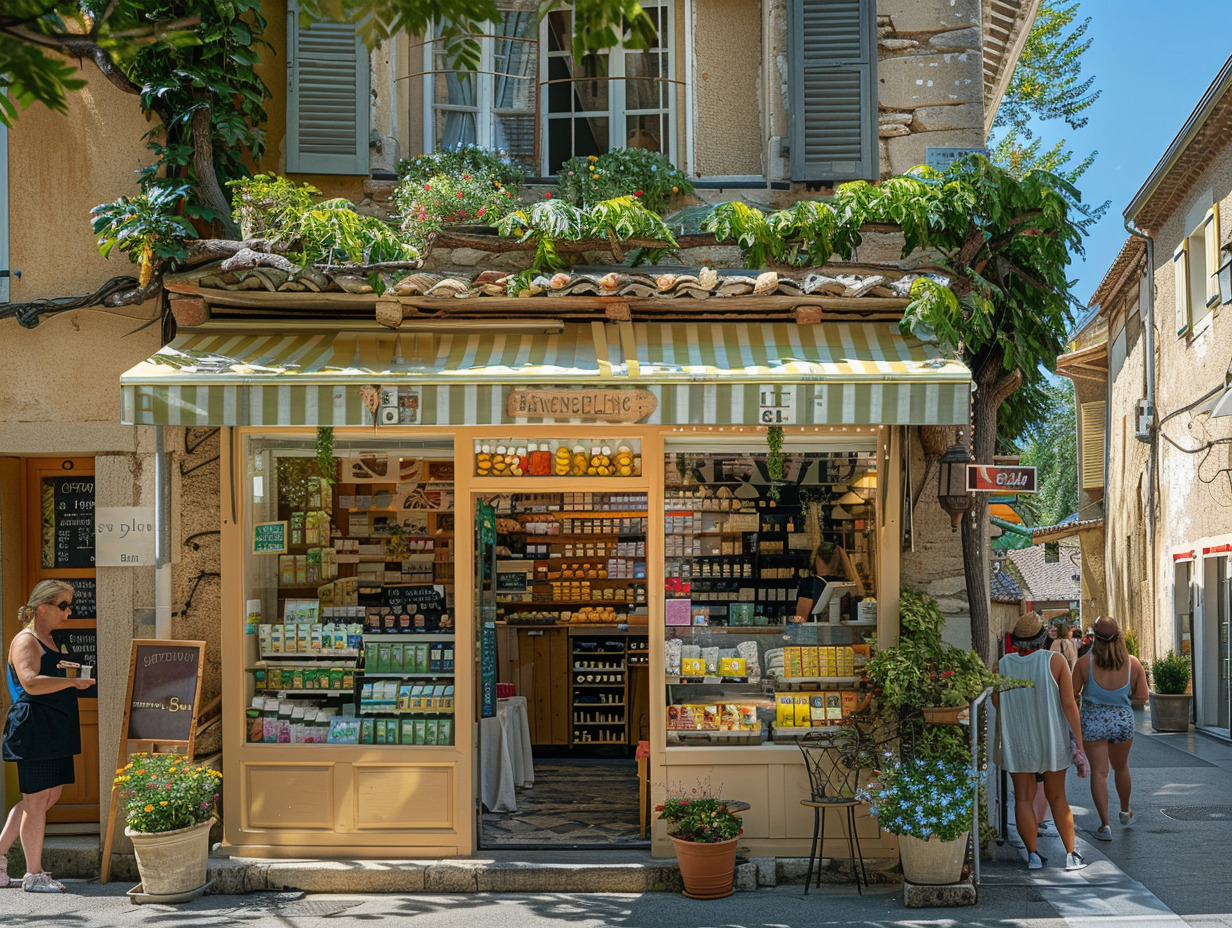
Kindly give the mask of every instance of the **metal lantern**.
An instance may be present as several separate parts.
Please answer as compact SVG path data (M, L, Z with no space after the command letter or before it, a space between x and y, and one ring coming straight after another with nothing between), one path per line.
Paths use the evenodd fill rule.
M951 517L952 530L956 532L960 518L971 507L973 500L967 489L967 467L972 461L970 453L964 445L956 444L949 447L939 459L938 500L940 505Z

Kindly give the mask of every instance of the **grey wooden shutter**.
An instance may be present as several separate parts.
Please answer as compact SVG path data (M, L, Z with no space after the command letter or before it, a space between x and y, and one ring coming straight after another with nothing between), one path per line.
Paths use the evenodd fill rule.
M789 0L789 24L791 71L790 156L793 181L846 181L858 179L877 180L879 171L876 125L876 0Z
M299 173L365 175L369 173L369 121L370 74L368 54L352 23L314 22L306 28L300 24L298 4L293 1L288 4L287 116L287 172Z

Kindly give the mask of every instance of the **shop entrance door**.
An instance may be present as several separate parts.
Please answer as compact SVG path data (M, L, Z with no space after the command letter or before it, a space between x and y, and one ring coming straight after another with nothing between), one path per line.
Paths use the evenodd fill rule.
M25 520L25 596L42 579L59 579L74 585L73 610L69 621L54 635L60 647L95 662L97 626L94 539L94 458L27 459L24 476ZM97 687L79 693L82 753L75 758L75 783L64 788L61 799L48 813L48 823L66 825L58 831L97 831L99 819L99 764Z
M1229 575L1227 555L1204 558L1204 578L1202 602L1202 626L1203 635L1196 653L1196 670L1200 671L1194 686L1197 705L1197 724L1201 727L1215 730L1226 736L1229 732L1232 704L1232 654L1230 647L1232 621L1232 579Z

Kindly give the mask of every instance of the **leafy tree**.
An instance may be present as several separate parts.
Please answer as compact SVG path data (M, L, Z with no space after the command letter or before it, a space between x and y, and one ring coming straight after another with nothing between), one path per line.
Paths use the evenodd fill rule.
M1043 389L1046 405L1037 425L1022 441L1021 463L1037 467L1037 494L1025 498L1033 516L1038 524L1056 524L1074 513L1078 507L1077 449L1073 382L1063 378L1058 382L1050 382Z
M1035 168L1053 173L1075 185L1099 155L1095 150L1076 160L1064 137L1045 149L1037 124L1059 120L1075 131L1087 126L1087 111L1102 93L1094 88L1095 76L1083 78L1083 58L1093 40L1086 35L1091 21L1089 17L1077 23L1078 1L1044 0L1038 12L993 123L992 161L1019 175ZM1073 203L1088 221L1096 221L1110 208L1109 200L1094 208Z

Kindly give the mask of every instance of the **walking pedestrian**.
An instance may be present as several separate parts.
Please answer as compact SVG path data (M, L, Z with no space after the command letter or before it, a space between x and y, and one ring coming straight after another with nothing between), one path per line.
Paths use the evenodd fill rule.
M67 678L66 653L59 649L51 633L66 622L72 609L73 587L60 580L43 580L35 586L27 604L20 608L18 617L22 627L12 640L9 653L8 674L12 704L3 729L3 760L15 762L21 798L12 808L0 834L0 887L20 886L27 892L49 893L64 892L66 888L43 870L42 855L48 810L59 800L64 785L74 783L74 755L81 753L77 693L95 684L91 678ZM7 852L20 835L27 871L21 881L9 878L7 871Z
M1066 851L1065 870L1081 870L1087 865L1075 848L1073 817L1065 795L1066 772L1072 760L1077 763L1079 777L1086 776L1079 714L1068 666L1060 654L1047 650L1048 634L1036 612L1029 612L1020 618L1010 634L1016 652L1002 657L998 668L1001 675L1014 680L1029 681L1032 685L993 693L993 702L998 711L997 763L1009 773L1014 787L1016 828L1028 853L1028 869L1042 869L1044 860L1037 850L1038 820L1032 806L1036 785L1036 774L1043 774L1044 790L1055 825Z
M1122 826L1131 826L1135 815L1130 805L1132 782L1128 762L1135 730L1132 710L1144 706L1148 696L1146 674L1139 660L1128 653L1125 638L1115 620L1109 616L1102 616L1095 622L1091 652L1079 659L1073 670L1072 681L1075 694L1081 694L1081 727L1091 766L1090 791L1101 822L1093 837L1105 841L1112 841L1108 809L1108 767L1113 768L1120 809L1119 821Z
M1072 671L1078 658L1078 648L1072 637L1074 631L1067 625L1056 626L1058 635L1050 642L1049 650L1063 654L1070 670Z

